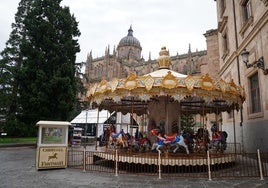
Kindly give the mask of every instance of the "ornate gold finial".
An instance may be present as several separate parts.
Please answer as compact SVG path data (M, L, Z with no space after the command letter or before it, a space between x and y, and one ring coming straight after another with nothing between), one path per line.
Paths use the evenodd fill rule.
M160 52L159 53L160 56L159 57L157 60L158 61L159 69L169 69L171 62L170 58L169 53L166 49L165 45L164 47L162 47Z

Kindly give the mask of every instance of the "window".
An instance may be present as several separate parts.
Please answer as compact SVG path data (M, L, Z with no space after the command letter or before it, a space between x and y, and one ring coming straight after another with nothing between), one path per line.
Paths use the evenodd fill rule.
M222 36L223 38L223 52L225 53L227 50L228 49L227 44L227 34L226 33Z
M183 67L183 74L187 74L187 66L185 64Z
M141 51L137 50L136 55L137 59L140 59L140 52Z
M255 74L249 78L250 86L250 113L254 113L261 112L260 94L259 88L258 73Z
M65 128L60 128L54 127L52 128L48 127L44 127L42 128L41 143L44 144L64 144L65 130L64 132Z
M225 30L225 31L222 35L222 52L223 56L222 54L222 59L226 59L225 58L229 52L228 45L228 39L227 30Z
M244 24L250 19L251 15L251 9L250 2L249 0L245 0L244 2L243 0L242 7L242 12Z
M241 29L239 33L243 38L246 31L250 26L253 22L253 17L252 13L251 8L250 0L242 0L240 1L241 11Z
M121 58L125 56L125 54L124 49L121 49L120 56L119 57Z
M220 16L222 17L223 14L225 10L226 6L225 1L227 0L221 0L219 1L220 5Z

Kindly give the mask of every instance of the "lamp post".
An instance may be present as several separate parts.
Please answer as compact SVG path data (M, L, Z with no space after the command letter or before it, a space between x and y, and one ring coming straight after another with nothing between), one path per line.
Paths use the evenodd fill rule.
M242 59L245 64L247 68L254 67L255 67L259 68L263 70L264 75L267 75L268 73L268 69L265 69L264 61L263 57L260 57L258 60L251 63L249 63L248 56L249 56L249 52L247 51L245 50L247 49L243 49L242 53L241 54Z

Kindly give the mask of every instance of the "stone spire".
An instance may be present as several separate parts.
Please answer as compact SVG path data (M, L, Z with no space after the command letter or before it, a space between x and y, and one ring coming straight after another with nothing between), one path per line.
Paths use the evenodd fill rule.
M126 36L133 36L132 24L131 26L130 24L130 27L128 31L128 35Z
M189 42L188 54L191 54L191 44Z

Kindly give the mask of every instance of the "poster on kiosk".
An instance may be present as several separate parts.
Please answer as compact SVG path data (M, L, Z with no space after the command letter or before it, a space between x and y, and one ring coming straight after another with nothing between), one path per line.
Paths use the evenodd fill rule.
M38 126L37 154L36 152L36 170L43 169L67 168L67 159L68 137L68 129L71 124L71 123L63 121L40 121L35 125Z

